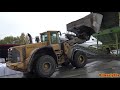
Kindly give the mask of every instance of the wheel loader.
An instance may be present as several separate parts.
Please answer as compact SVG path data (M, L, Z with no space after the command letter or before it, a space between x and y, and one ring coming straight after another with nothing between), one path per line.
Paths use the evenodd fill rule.
M78 20L71 22L67 24L67 31L75 33L73 34L75 35L66 33L65 35L68 40L62 41L61 43L60 38L61 32L59 31L55 31L51 30L41 33L40 32L40 37L41 41L36 43L29 42L29 43L24 45L18 46L13 47L8 49L8 58L6 64L8 68L18 71L20 71L27 74L27 75L33 73L31 74L36 75L39 77L47 78L52 76L58 66L66 63L70 63L74 66L72 67L80 68L84 67L86 65L87 59L86 54L74 46L77 44L83 43L88 40L89 40L91 35L94 33L98 32L101 24L102 18L102 14L92 13ZM29 35L30 40L28 41L31 41L31 36Z

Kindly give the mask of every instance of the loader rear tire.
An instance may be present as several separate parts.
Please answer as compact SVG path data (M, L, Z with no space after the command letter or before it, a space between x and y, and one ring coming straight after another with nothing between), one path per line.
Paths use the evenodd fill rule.
M53 57L48 55L43 55L45 56L41 56L38 60L36 64L36 72L39 77L48 78L55 72L56 67L56 63Z
M72 65L77 68L83 68L86 64L87 63L87 59L86 54L80 51L77 51L74 56L73 60L71 62Z

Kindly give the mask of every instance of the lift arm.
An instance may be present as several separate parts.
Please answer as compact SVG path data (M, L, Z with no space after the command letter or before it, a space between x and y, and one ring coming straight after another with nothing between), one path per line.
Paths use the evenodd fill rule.
M69 57L71 50L72 46L76 45L74 44L79 44L83 43L88 40L89 40L91 35L98 32L100 29L101 24L103 16L103 15L95 13L92 13L88 15L83 18L72 22L67 24L67 31L72 32L76 35L68 34L66 34L66 37L70 40L65 41L64 44L64 48L65 54Z

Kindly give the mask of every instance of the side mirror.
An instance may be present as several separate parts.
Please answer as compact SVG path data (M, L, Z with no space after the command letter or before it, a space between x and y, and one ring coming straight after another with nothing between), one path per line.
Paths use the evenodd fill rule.
M39 36L36 36L35 39L36 42L38 43L40 41Z

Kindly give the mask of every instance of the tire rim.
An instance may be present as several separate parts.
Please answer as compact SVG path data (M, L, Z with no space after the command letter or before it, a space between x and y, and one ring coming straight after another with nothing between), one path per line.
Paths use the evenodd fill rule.
M84 56L80 55L78 58L78 60L81 64L84 63L84 59L85 61Z
M46 73L47 72L51 69L51 64L49 62L45 62L43 65L43 69Z

